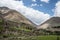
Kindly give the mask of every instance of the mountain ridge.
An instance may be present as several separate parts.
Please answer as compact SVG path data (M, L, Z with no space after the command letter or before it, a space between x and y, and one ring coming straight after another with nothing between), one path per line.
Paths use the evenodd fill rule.
M29 36L36 35L36 34L32 32L36 29L35 24L34 24L29 20L25 18L25 17L15 10L10 9L6 7L0 7L0 36L1 34L0 38L4 38L13 37L20 37L24 36L22 37Z
M38 29L47 29L52 28L51 31L55 26L56 27L60 26L60 17L53 17L49 19L40 25L39 24ZM55 30L57 28L53 29Z
M10 9L6 7L0 7L0 12L1 12L4 19L16 22L20 23L18 22L23 22L27 24L30 24L36 26L36 24L35 24L24 16L20 13L15 10Z

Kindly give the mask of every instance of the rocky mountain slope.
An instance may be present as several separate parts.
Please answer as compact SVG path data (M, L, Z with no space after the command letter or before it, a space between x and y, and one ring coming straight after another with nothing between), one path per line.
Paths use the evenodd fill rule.
M31 22L31 21L26 18L21 14L15 10L10 9L6 7L0 7L0 38L2 38L4 40L3 38L5 38L12 37L10 38L16 37L20 37L25 36L23 37L28 36L36 35L34 32L34 30L36 30L35 26L34 28L35 24Z
M42 33L42 34L49 35L60 35L60 17L53 17L49 19L40 25L39 25L37 29L39 30L37 31ZM41 31L42 31L43 32L41 32Z
M10 9L6 7L0 7L0 13L3 15L1 15L4 19L16 22L20 23L21 22L28 24L35 25L35 24L26 18L24 17L26 16L24 16L20 13L15 10Z
M51 18L45 22L43 24L39 25L39 29L45 29L51 31L59 31L60 33L60 17L53 17Z

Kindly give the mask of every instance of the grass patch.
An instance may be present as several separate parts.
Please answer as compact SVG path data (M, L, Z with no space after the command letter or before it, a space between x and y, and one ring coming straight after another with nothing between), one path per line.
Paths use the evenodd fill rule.
M23 30L27 32L30 32L31 30L25 28L21 28L20 26L20 28L16 27L12 27L8 28L11 30L15 30L20 31L18 30Z
M57 40L57 36L55 35L51 35L47 36L34 36L27 38L24 39L26 40ZM60 36L59 35L59 40L60 40Z

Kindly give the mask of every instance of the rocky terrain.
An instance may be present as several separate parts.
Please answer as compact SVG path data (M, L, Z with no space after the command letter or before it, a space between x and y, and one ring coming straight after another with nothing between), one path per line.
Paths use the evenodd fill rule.
M32 24L35 24L26 18L24 17L26 16L24 16L20 13L15 10L10 9L6 7L0 7L0 13L3 15L1 15L4 19L16 22L20 23L21 22L28 24L34 25Z
M53 17L49 19L40 25L39 25L38 29L42 29L46 31L47 32L56 34L60 35L60 17Z
M35 36L36 34L35 35L34 30L37 28L33 27L36 25L35 24L31 22L31 21L26 18L21 14L15 10L10 9L6 7L0 7L0 38L3 38L1 40L4 38L8 38L12 37L10 38L17 37L22 37L33 36L31 35Z

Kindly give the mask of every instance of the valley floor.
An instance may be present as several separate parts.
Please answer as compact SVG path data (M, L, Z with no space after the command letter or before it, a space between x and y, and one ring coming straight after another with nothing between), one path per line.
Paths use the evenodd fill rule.
M5 38L1 38L0 40L60 40L60 36L54 35L47 35L43 36L36 36L24 37L13 37Z

